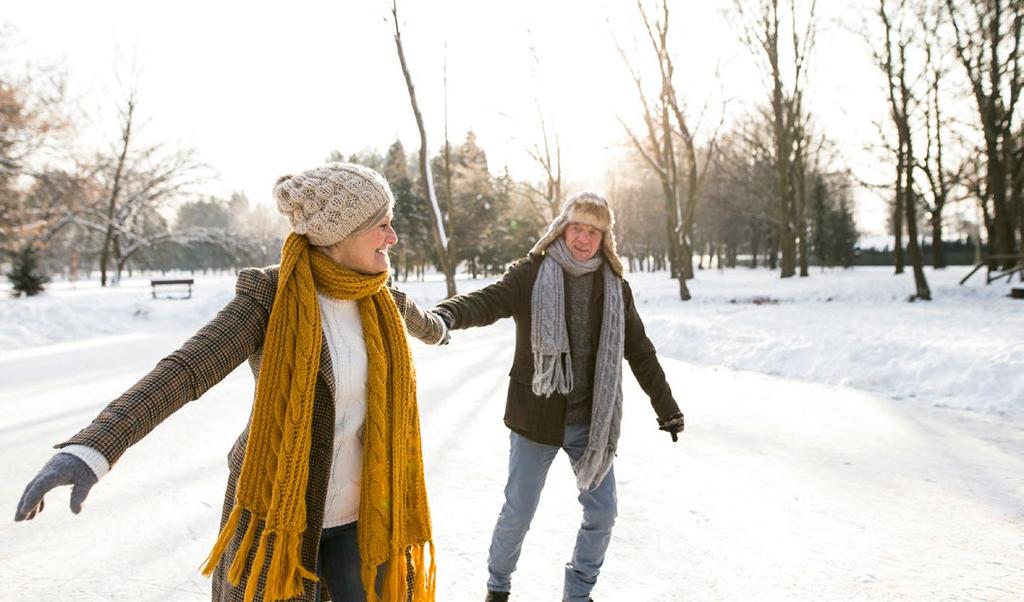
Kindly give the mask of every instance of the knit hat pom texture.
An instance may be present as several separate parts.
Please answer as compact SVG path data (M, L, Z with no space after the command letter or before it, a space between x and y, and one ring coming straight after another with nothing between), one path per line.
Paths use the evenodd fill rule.
M360 165L348 163L331 163L293 175L282 176L277 181L272 192L279 211L287 217L294 232L306 236L311 244L319 246L328 246L342 240L367 220L385 208L393 207L394 199L389 186L383 176L371 169Z

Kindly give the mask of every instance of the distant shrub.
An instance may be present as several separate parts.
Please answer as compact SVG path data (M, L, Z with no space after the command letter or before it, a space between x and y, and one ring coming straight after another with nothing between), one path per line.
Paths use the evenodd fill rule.
M15 255L11 271L6 275L12 286L12 295L19 298L22 294L26 296L33 296L44 290L44 285L51 280L39 271L37 251L30 245L26 245Z

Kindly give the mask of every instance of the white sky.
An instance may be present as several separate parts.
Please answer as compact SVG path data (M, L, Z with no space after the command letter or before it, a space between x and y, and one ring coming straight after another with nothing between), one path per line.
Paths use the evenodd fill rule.
M116 136L117 72L134 60L140 70L140 111L146 123L144 135L153 140L175 140L194 147L221 176L214 193L242 190L255 202L268 202L271 185L279 175L316 166L335 148L347 154L370 146L383 151L397 136L411 153L419 149L419 141L388 20L390 3L382 0L318 2L295 0L287 4L180 1L173 3L35 0L6 5L3 20L16 28L24 42L18 52L35 60L63 60L69 70L71 89L90 119L81 132L87 144L110 144ZM554 0L413 2L406 0L399 5L405 45L433 150L443 144L443 64L447 53L450 138L457 143L473 128L496 173L505 165L520 179L541 176L524 149L541 139L534 101L538 97L560 132L569 191L597 185L624 138L617 116L634 123L639 116L635 91L611 38L613 28L623 44L632 47L632 31L639 32L633 1ZM873 122L886 118L882 82L862 41L844 26L858 23L868 12L852 3L821 0L819 42L813 59L809 106L818 121L843 150L856 174L864 179L879 179L877 161L862 149L876 137ZM694 116L706 102L718 109L724 91L730 114L741 113L767 94L750 56L724 12L732 2L673 2L672 40L678 71L677 87L689 95ZM860 228L868 235L884 230L884 204L875 194L858 194ZM531 39L542 60L540 70L534 75L529 50ZM653 62L646 45L640 45L641 61ZM718 120L708 117L702 130L707 134Z

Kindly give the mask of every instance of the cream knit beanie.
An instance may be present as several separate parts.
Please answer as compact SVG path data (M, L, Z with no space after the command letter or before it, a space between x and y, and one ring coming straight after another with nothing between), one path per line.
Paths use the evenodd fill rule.
M390 209L394 204L394 198L387 182L382 175L371 169L360 165L348 163L330 163L323 166L305 171L296 175L286 175L279 178L274 186L273 195L279 211L288 218L293 231L298 234L306 235L311 245L328 246L342 240L363 223L386 208Z

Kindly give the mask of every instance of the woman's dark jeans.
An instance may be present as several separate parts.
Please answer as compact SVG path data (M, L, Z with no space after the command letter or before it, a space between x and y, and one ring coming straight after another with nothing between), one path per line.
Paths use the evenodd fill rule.
M318 571L334 602L363 602L367 599L360 576L360 558L357 539L357 523L353 523L325 529L321 532L321 539L319 549L319 564Z

